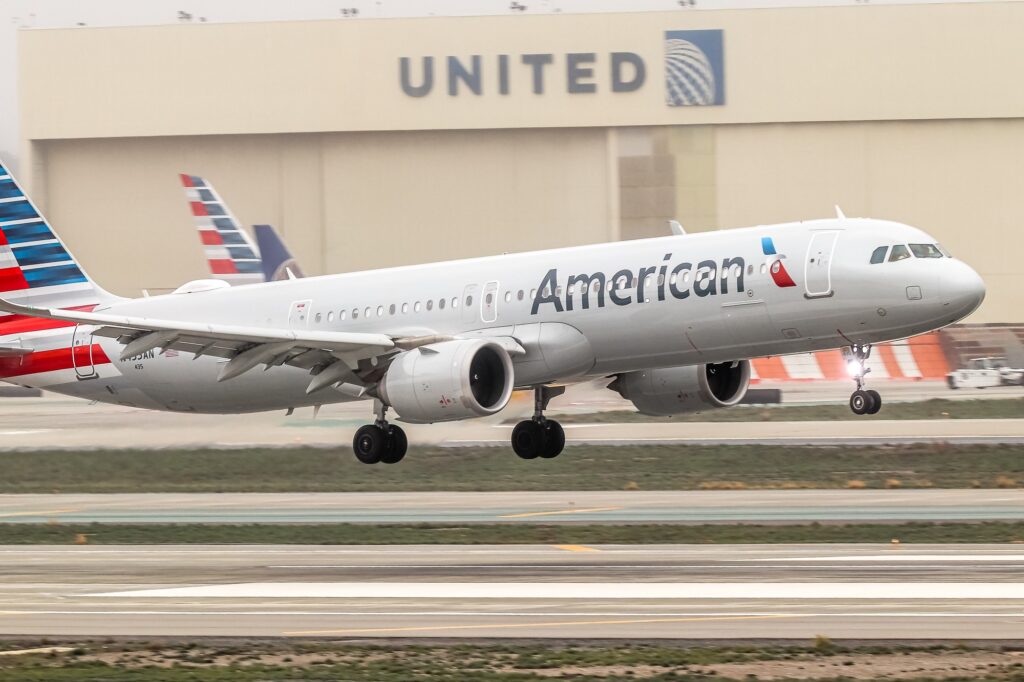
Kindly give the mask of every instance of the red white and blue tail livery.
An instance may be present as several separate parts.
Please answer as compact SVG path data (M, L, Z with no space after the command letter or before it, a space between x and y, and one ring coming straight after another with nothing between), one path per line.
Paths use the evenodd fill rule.
M264 282L263 266L257 247L216 191L204 178L196 175L181 174L180 178L186 194L195 225L199 233L212 277L236 285Z

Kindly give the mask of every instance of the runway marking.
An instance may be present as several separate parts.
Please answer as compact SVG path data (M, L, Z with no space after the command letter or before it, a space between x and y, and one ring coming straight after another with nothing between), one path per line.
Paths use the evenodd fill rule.
M778 557L770 560L782 562L818 562L831 561L854 562L987 562L1024 561L1024 554L894 554L834 556L822 557ZM757 559L738 559L732 561L752 562L761 561Z
M596 508L568 509L562 510L548 511L530 512L501 515L497 518L521 518L558 515L565 515L614 511L623 509L623 507L598 507Z
M553 547L567 551L574 552L600 552L601 550L593 547L578 545L553 545ZM537 567L543 569L543 565Z
M95 597L226 598L445 599L574 599L637 600L750 599L831 600L905 599L972 600L985 599L1024 600L1024 583L920 582L693 582L689 583L539 582L520 583L508 582L364 582L273 582L227 584L106 592L87 595Z
M0 518L20 517L31 516L51 516L60 514L80 512L80 509L59 509L55 510L50 510L30 511L6 513L0 513Z
M0 616L53 615L195 616L335 616L358 617L524 617L535 618L541 615L552 617L673 618L775 617L864 618L1024 618L1024 612L876 612L872 611L846 612L751 612L732 613L714 612L687 613L661 612L556 612L430 611L329 611L289 610L119 610L101 609L97 610L0 610Z
M733 616L706 616L678 618L657 618L602 620L583 620L571 621L489 624L394 627L390 628L370 628L327 630L289 631L282 632L282 636L306 636L378 633L393 633L423 631L444 631L482 629L495 629L584 626L589 625L620 625L666 623L782 619L804 618L803 614L776 614L778 615L754 616L743 615Z

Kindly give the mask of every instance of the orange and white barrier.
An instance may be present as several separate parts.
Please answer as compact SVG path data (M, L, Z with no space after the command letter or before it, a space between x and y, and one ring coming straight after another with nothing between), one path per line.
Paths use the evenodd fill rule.
M943 379L950 370L936 332L898 342L876 345L866 365L870 368L870 379L925 380ZM815 353L752 359L752 382L767 381L835 380L845 380L850 378L846 363L840 350Z

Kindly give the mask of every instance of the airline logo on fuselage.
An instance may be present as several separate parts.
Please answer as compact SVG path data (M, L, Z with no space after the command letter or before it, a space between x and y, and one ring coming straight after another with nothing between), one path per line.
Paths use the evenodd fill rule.
M593 306L606 307L606 301L618 306L644 303L653 300L663 301L670 297L682 300L692 296L705 297L744 291L745 260L741 257L728 257L719 262L711 260L700 261L695 265L690 262L680 262L670 269L672 254L665 254L661 266L641 267L635 271L628 268L617 271L610 277L602 271L569 275L564 288L560 286L557 267L548 271L534 294L531 315L537 315L543 304L551 304L558 313L578 309L586 310Z
M781 261L787 257L781 254L777 254L772 237L762 237L762 248L763 252L767 258L767 266L773 280L776 285L783 288L796 286L795 282L790 275Z

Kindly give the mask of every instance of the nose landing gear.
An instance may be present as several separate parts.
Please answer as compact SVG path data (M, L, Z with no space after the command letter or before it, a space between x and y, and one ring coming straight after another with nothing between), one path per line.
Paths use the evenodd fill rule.
M554 458L562 452L565 442L564 430L558 422L544 417L543 412L552 398L564 393L565 387L554 387L540 386L535 388L535 411L532 419L520 422L513 431L511 440L513 449L518 456L524 459L547 458Z
M400 427L388 423L385 418L387 407L379 401L375 401L375 423L363 426L358 429L353 439L353 448L356 458L364 464L375 464L379 462L390 464L397 463L403 459L407 451L408 443L406 435Z
M843 349L843 354L849 366L853 368L852 375L856 383L857 388L851 395L849 403L852 412L858 415L875 414L881 409L882 399L878 391L865 389L865 378L870 369L865 367L864 364L870 356L872 348L871 344L855 344Z

